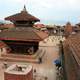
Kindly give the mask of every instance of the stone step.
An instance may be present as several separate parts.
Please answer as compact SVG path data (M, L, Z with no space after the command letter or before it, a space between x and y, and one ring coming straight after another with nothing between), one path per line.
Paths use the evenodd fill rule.
M35 54L33 55L25 55L21 54L23 55L18 54L20 55L16 54L4 54L0 55L3 57L7 57L18 58L27 58L31 59L29 58L33 59L37 57L36 56Z
M10 58L8 57L13 58L19 58L32 59L36 59L42 52L42 50L38 50L35 54L31 55L25 55L21 54L23 55L19 54L14 54L10 53L6 54L1 54L1 57L6 57Z
M38 63L38 61L39 63L38 58L34 59L30 59L22 58L18 58L6 57L0 57L0 60L4 61L15 62L25 62Z
M24 55L12 54L2 54L0 58L0 60L13 62L19 61L17 62L25 62L38 63L39 62L39 58L43 58L43 57L45 53L45 51L41 49L42 50L38 50L36 54L35 52L35 55Z
M13 54L3 54L1 55L0 60L14 62L16 61L21 62L25 62L38 63L39 62L39 58L43 58L43 57L45 53L45 51L43 50L39 50L35 55L35 56L28 55L27 57L27 55L23 55Z

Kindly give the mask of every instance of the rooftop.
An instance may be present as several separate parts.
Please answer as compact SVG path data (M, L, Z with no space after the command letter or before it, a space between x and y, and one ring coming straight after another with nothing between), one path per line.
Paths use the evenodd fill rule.
M72 51L73 55L75 59L79 65L80 67L80 53L79 55L80 49L80 33L76 34L78 33L74 34L70 36L69 37L66 41L66 42L69 46Z
M14 21L36 21L34 22L41 21L39 19L35 17L28 13L25 6L24 6L23 10L19 13L6 17L5 20L8 20L13 22Z
M40 41L46 38L47 36L48 38L48 34L41 31L37 30L33 28L27 27L28 28L22 27L23 28L19 27L21 28L14 28L7 30L3 30L5 31L0 32L0 40L10 40L23 41Z

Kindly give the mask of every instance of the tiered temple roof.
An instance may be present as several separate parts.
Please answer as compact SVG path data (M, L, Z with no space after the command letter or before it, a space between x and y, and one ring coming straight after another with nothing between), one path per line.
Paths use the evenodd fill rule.
M14 28L7 30L3 30L5 31L0 32L0 40L9 40L22 41L38 41L38 42L42 40L48 36L49 35L41 31L37 30L33 28L28 27L27 29L24 27L21 28Z
M0 40L9 40L24 41L38 41L38 42L42 40L48 36L47 34L41 31L39 31L33 28L32 25L35 23L33 22L41 21L39 19L33 16L27 12L25 5L24 6L24 7L22 11L20 12L22 13L18 13L11 16L5 18L5 20L9 20L13 22L14 24L18 24L18 27L17 25L13 25L16 27L8 30L6 30L1 32L0 35ZM26 26L27 24L27 28Z
M35 17L28 13L25 6L24 6L23 10L19 13L15 14L5 18L5 20L8 20L13 22L14 21L35 21L33 22L41 21L39 19Z

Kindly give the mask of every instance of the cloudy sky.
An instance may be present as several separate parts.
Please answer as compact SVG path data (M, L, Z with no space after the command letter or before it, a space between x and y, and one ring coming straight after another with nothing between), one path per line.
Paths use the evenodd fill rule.
M65 23L69 21L73 23L75 23L80 22L80 0L0 0L0 19L4 19L4 17L20 12L23 8L23 7L25 3L28 12L37 17L40 18L41 22L41 23L52 24L57 24L55 23L60 24Z

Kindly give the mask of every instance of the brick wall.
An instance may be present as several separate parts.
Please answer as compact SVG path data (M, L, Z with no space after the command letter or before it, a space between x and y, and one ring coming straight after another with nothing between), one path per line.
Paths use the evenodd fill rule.
M4 72L4 80L33 80L33 70L31 70L28 74L24 75L12 74Z

